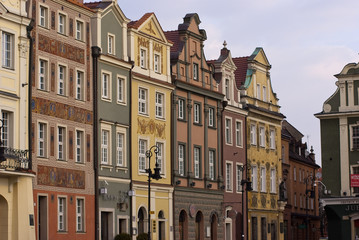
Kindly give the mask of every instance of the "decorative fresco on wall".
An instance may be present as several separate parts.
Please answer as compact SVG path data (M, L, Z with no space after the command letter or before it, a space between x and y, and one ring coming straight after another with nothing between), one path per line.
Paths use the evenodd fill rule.
M142 119L138 118L138 128L137 133L144 134L155 134L156 137L163 138L164 140L165 136L165 133L166 123L160 124L162 123L156 123L153 119L149 120Z
M62 42L54 39L52 39L46 36L39 34L38 37L38 49L64 58L83 64L85 63L85 53L83 49Z
M31 102L32 112L55 117L67 120L69 120L85 124L92 124L93 120L93 116L92 112L87 110L68 105L45 99L33 97Z
M72 188L81 189L85 189L85 172L76 170L60 168L39 165L37 168L37 184L40 185L44 185L60 187Z

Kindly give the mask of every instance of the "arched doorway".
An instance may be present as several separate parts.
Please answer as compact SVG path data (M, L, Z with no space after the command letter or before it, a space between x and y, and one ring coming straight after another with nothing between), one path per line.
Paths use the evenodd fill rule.
M198 240L203 240L204 235L203 216L202 212L198 211L196 215L195 222L195 239Z
M179 240L186 240L188 237L187 232L188 234L188 219L187 214L185 210L183 210L180 212L179 219L179 233L180 237Z
M3 196L0 195L0 233L1 239L8 239L8 204L6 200Z
M138 212L138 234L146 233L147 229L146 230L147 224L146 224L147 222L147 216L146 212L147 212L145 208L143 207L141 207Z
M158 240L164 240L166 239L166 235L165 218L164 213L161 209L161 211L159 211L158 218Z
M211 221L211 240L217 240L217 233L218 221L217 216L216 214L212 214Z

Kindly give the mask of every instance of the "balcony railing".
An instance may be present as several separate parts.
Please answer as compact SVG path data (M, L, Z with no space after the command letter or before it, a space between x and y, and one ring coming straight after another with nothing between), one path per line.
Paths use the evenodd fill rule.
M29 151L27 150L22 150L11 148L4 147L0 147L0 169L4 169L10 171L28 172L31 171L32 165L31 167L31 162L29 158Z

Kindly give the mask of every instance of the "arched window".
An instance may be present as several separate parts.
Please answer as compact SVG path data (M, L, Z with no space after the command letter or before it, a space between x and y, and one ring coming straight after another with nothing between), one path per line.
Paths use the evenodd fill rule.
M7 239L8 239L8 205L7 201L4 197L0 195L0 231L2 238Z
M164 240L166 237L166 233L165 220L165 216L163 211L161 211L163 210L159 211L158 216L158 240Z
M180 213L179 218L179 230L180 240L186 240L188 237L187 232L188 234L188 219L187 214L183 209Z
M198 240L203 240L204 231L203 226L203 216L202 212L198 211L196 215L195 222L196 220L195 229L195 239Z
M144 207L141 207L138 212L138 234L140 234L145 233L146 229L145 230L146 223L145 225L145 220L147 220L146 215L146 211Z

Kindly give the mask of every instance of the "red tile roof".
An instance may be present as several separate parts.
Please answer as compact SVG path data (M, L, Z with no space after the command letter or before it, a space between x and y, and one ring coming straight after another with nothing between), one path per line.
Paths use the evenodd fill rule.
M248 67L248 58L250 57L246 56L248 57L240 57L232 58L232 59L235 64L237 68L234 73L235 73L235 78L238 89L243 85L244 85L246 79L246 75Z
M179 35L178 31L168 31L163 33L165 34L165 35L168 40L173 43L173 45L170 50L170 51L175 53L179 52L181 48L179 47L182 45L180 39L179 40Z
M154 14L152 11L151 13L147 13L143 15L140 19L135 21L131 21L128 25L128 29L129 28L139 29L137 28L146 21L150 16Z
M81 0L81 2L77 0L67 0L67 2L71 3L78 6L91 11L92 12L94 11L92 10L88 7L83 4Z
M90 2L83 4L87 7L93 9L99 8L104 9L110 5L111 3L112 5L112 1L100 1L98 2Z

